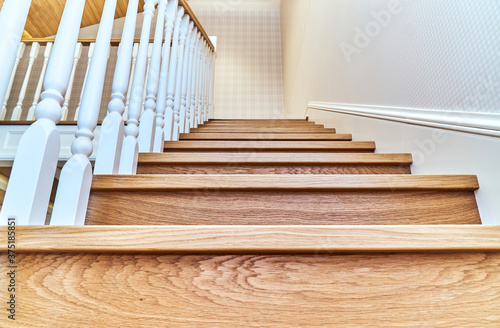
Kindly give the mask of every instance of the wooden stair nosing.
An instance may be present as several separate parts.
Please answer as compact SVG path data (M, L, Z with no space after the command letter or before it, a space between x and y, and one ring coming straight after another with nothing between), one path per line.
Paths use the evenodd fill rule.
M156 190L193 190L197 189L206 190L279 190L285 191L300 190L373 191L404 191L408 190L419 191L460 191L476 191L479 187L477 177L473 175L155 175L94 175L91 190L141 191Z
M181 140L231 140L235 141L242 140L294 140L311 140L326 141L331 140L352 141L352 135L350 134L315 133L263 133L198 133L186 133L180 134L179 139Z
M312 226L151 226L20 226L16 228L18 253L32 252L65 253L91 252L106 253L233 253L308 253L312 254L325 253L405 252L500 251L500 226L474 225L434 225L334 226L328 225ZM0 240L6 245L7 227L3 225Z

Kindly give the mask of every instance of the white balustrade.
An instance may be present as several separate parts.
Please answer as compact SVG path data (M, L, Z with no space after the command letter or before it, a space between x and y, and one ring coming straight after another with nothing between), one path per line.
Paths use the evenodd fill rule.
M68 88L65 94L65 99L62 110L62 120L67 120L68 112L69 100L70 102L73 87L75 74L76 72L76 68L82 52L82 48L83 48L81 43L77 43L73 59L73 64L70 79L68 86Z
M0 61L2 68L0 75L0 105L4 104L5 98L9 96L10 90L8 88L12 77L11 73L14 71L14 67L23 31L28 14L31 2L31 0L4 0L0 13ZM2 106L0 114L0 119L5 119L6 110Z
M124 113L123 114L123 119L126 120L128 119L128 109L130 102L130 97L133 84L135 69L139 47L139 43L134 43L132 53L132 66L130 71L129 82L127 90L126 100Z
M78 130L75 134L77 138L73 142L71 147L73 155L63 168L60 177L51 219L51 225L84 225L92 180L92 167L89 158L93 151L92 141L94 137L93 132L96 128L99 114L110 47L110 43L117 0L106 0L100 22L92 63L89 71L87 87L85 88L78 119Z
M201 125L202 109L201 105L203 94L203 88L204 66L204 40L202 40L200 48L199 59L199 68L198 83L196 101L196 120L195 127L197 127L200 123Z
M190 19L187 13L183 18L181 24L181 28L179 40L178 65L176 73L175 91L174 98L174 118L172 130L172 138L171 140L175 141L179 140L180 109L181 105L182 91L183 67L185 49L186 41L189 31L189 23Z
M149 73L151 62L153 51L154 44L150 43L148 46L147 61L146 72L145 77L147 78L149 75ZM147 88L144 88L143 93L143 97L141 107L141 116L145 109L145 105L147 94Z
M35 42L31 45L30 55L27 69L19 95L18 100L11 116L11 120L20 120L22 113L22 106L28 85L28 84L35 59L37 58L40 47L39 43Z
M211 74L211 66L210 53L210 49L207 44L205 47L205 63L206 69L205 67L206 72L204 80L205 87L204 90L205 91L203 101L203 122L207 121L208 120L209 98L209 82Z
M167 88L169 72L171 49L169 40L171 40L178 11L178 0L169 0L167 6L165 17L165 39L166 41L164 46L160 74L159 86L156 111L156 124L153 149L154 152L163 152L164 146L164 125L165 127L164 117L166 106Z
M139 128L139 136L138 140L139 144L139 152L152 152L153 150L155 126L155 112L157 104L157 96L159 85L160 68L162 51L163 35L165 19L165 15L167 4L167 0L160 0L157 8L158 12L151 61L150 68L148 74L147 86L145 89L147 92L146 101L144 105L145 110L141 116ZM168 44L171 40L167 40Z
M178 133L177 135L184 132L186 112L186 102L188 81L189 61L192 54L192 50L193 46L191 43L192 40L191 35L195 33L193 33L194 23L190 22L188 29L188 33L186 38L186 42L184 48L184 54L182 70L181 96L180 104L179 117L179 121L177 125L177 129Z
M45 47L44 55L44 59L41 72L35 92L32 104L28 112L27 119L28 120L34 120L35 118L35 109L40 97L41 92L45 75L49 59L53 44L52 42L48 42Z
M194 68L194 64L195 48L197 44L198 30L195 26L189 41L189 52L188 75L185 96L183 93L184 115L184 122L181 121L181 126L183 127L180 132L183 133L189 133L191 113L191 99L193 76ZM181 110L182 113L182 107Z
M197 125L197 118L198 114L197 109L197 100L199 89L199 85L200 63L200 55L203 37L199 31L197 38L197 45L195 49L195 58L194 56L195 64L195 71L193 74L193 91L191 97L191 109L192 115L190 125L191 128L195 128Z
M19 225L26 224L32 224L43 225L45 220L60 149L60 136L55 124L61 119L63 99L62 95L66 90L70 77L73 56L76 46L85 0L72 0L66 2L47 69L44 82L44 91L41 95L42 101L36 106L35 114L38 120L30 126L23 135L19 143L0 215L0 224L6 224L8 218L15 217Z
M211 72L210 76L211 76L209 83L210 83L209 100L209 118L213 118L214 116L214 92L215 74L215 70L216 56L215 52L211 51L210 50L211 62Z
M0 114L0 120L4 120L6 116L8 99L9 99L12 87L17 70L19 62L23 56L26 45L24 43L20 43L18 46L17 54L15 60L8 85L2 108L2 112Z
M119 174L135 174L137 169L138 151L138 146L137 139L139 132L138 128L141 111L141 107L143 96L147 56L151 24L154 13L156 0L145 0L144 10L143 15L144 17L139 48L138 57L135 71L131 97L128 112L128 120L125 129L125 134L120 161L119 170Z
M181 30L181 26L184 14L184 8L180 7L177 12L177 16L175 22L173 35L172 42L172 46L170 58L168 78L167 87L167 92L165 116L164 135L164 139L167 141L172 140L172 135L174 120L174 101L176 82L178 60L179 46L179 41Z
M90 67L92 61L95 44L93 41L89 46L88 53L88 59L86 71L80 95L79 103L75 111L74 118L74 120L77 120L79 115L80 108L83 95L87 81Z

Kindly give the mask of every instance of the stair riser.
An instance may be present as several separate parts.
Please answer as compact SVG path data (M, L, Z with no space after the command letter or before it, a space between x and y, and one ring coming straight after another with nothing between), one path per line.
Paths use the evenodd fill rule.
M306 191L255 190L237 191L224 189L216 190L206 190L196 189L181 191L176 190L160 191L130 191L92 190L87 213L86 224L127 225L191 225L195 224L216 225L297 225L346 224L351 225L370 224L481 224L473 191Z
M253 127L236 127L232 126L230 127L219 127L211 128L213 127L194 128L189 131L192 133L336 133L336 129L327 129L319 127L273 127L269 128Z
M190 164L168 165L156 164L151 165L139 164L137 174L411 174L411 170L409 165L310 165L298 164L276 165L271 164L267 165L253 165L245 163L235 163L231 164L224 164L212 165L202 164L198 165Z
M415 253L352 255L264 255L258 254L206 255L97 254L83 253L26 253L18 256L18 271L24 275L18 282L17 300L19 309L16 320L17 324L24 327L53 327L57 317L57 327L218 327L223 328L248 327L373 327L375 323L383 323L383 327L497 327L499 320L500 286L500 252ZM4 327L8 326L6 315L0 319Z
M179 139L182 140L254 140L272 140L276 141L283 140L305 140L328 141L338 140L339 141L351 141L353 137L349 134L316 133L299 134L277 133L276 134L272 133L191 133L187 134L181 134Z

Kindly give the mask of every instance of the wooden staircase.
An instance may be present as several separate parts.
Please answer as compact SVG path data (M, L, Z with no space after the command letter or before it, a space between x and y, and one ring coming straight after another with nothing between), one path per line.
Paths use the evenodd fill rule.
M500 320L500 228L482 226L474 195L479 186L475 176L453 175L420 176L410 174L411 154L378 154L373 141L352 141L352 136L303 120L211 120L172 142L166 142L164 154L140 154L137 176L94 176L86 223L83 227L18 226L20 287L19 292L19 321L31 327L45 327L56 318L59 327L461 327L498 327Z

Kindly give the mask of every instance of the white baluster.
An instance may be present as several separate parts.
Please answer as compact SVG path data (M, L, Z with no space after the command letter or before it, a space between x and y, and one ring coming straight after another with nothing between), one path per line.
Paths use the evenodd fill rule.
M179 122L177 125L178 133L184 133L185 122L186 112L186 103L188 80L189 61L192 54L191 35L193 31L194 25L192 21L188 27L188 31L184 48L184 56L182 70L181 98L180 102L179 117Z
M189 53L188 74L186 94L184 98L183 98L185 106L184 111L185 113L184 118L184 122L181 121L183 128L180 133L189 133L190 124L189 124L191 117L191 101L192 85L194 68L194 64L195 48L197 44L197 40L198 30L195 26L189 42ZM182 107L181 110L182 113Z
M161 67L156 112L156 122L155 135L153 149L154 152L163 152L164 146L164 131L163 129L165 124L164 117L166 106L167 88L169 72L170 59L171 49L169 40L171 40L178 10L178 0L169 0L167 6L165 17L165 42L163 50L162 62Z
M184 59L185 48L187 36L189 32L189 21L190 19L187 13L182 19L179 43L178 61L177 65L178 65L176 73L176 81L174 99L174 119L172 133L172 140L175 141L179 140L180 111L182 94L183 65Z
M183 20L184 12L184 8L179 6L177 13L174 29L172 41L172 46L169 67L168 79L167 88L167 95L165 115L164 136L166 141L172 140L172 135L174 120L174 102L176 83L177 70L179 49L179 41L181 30L181 25Z
M133 74L128 74L131 70L131 63L130 58L135 53L135 58L132 64L132 72L135 68L135 61L137 57L138 47L138 43L134 44L134 38L138 4L138 0L129 1L116 64L112 88L111 100L108 105L108 113L102 124L97 155L94 168L94 174L114 174L118 173L119 165L123 142L124 130L124 124L123 115L125 110L124 97L127 87L130 89L133 78Z
M216 55L215 51L211 51L211 75L209 83L210 83L209 96L209 118L214 118L214 95L215 77L215 73Z
M82 86L81 92L80 95L79 103L75 111L74 118L75 121L78 120L79 113L82 99L86 84L92 60L95 44L93 41L89 46L88 53L88 59L86 72Z
M201 49L203 42L203 38L200 32L198 34L198 39L195 58L196 62L196 68L194 78L193 80L194 84L194 91L192 97L192 101L191 110L193 114L192 117L191 128L197 127L198 108L197 104L198 104L199 91L200 79L200 74L201 68L200 70L201 58Z
M151 64L151 60L153 51L154 43L150 43L148 46L147 64L146 71L146 75L145 73L146 79L149 75L149 72ZM143 113L145 109L145 105L147 94L147 88L145 87L143 91L143 97L141 107L141 118ZM146 87L146 82L145 85Z
M160 0L157 10L158 10L157 20L153 48L150 67L148 74L147 86L145 89L147 93L146 101L144 105L145 110L141 116L139 128L139 136L138 140L139 144L139 152L152 152L153 150L155 125L155 114L158 89L162 49L164 24L167 0Z
M68 88L65 95L65 99L62 110L62 119L63 121L67 120L69 103L71 96L74 80L77 65L82 53L82 45L81 43L77 43L77 47L76 47L74 56L72 70L69 83Z
M43 225L44 223L60 150L60 136L55 124L61 119L63 99L62 95L66 90L70 77L73 56L76 46L85 0L71 0L66 3L49 62L44 82L44 91L41 95L42 100L37 106L35 112L37 119L26 131L20 140L0 216L0 224L6 224L9 217L16 217L19 224L32 224Z
M205 48L204 47L205 42L203 39L202 44L200 51L200 69L199 82L199 86L197 98L197 120L196 125L197 125L201 124L202 120L203 113L202 111L203 89L203 82L205 65L204 64L204 52Z
M211 50L207 42L206 49L206 74L204 84L205 82L205 87L204 108L204 113L203 120L205 123L208 119L209 101L209 84L211 73L211 58L210 56Z
M78 130L75 135L77 139L73 141L71 148L73 155L63 168L60 177L51 218L51 225L84 225L92 179L92 167L89 158L93 151L92 141L94 137L93 132L96 128L99 114L110 47L110 43L117 0L106 0L100 22L92 64L89 71L87 88L85 88L78 119Z
M26 47L24 43L20 43L18 46L18 49L11 75L4 99L3 105L2 107L2 111L0 115L0 120L5 120L6 113L8 100L10 96L11 90L17 70L18 65L20 61L23 56L25 48Z
M16 106L13 111L11 118L11 120L16 120L14 121L20 120L22 113L22 105L28 85L29 80L34 62L38 55L40 47L39 43L33 42L31 47L30 56L28 66L19 95L18 100Z
M202 88L201 109L202 114L200 119L200 123L204 123L205 119L205 107L206 91L207 71L207 53L206 44L204 44L203 53L203 69Z
M135 174L137 169L138 151L138 146L137 139L139 132L138 128L141 111L141 107L143 96L147 56L151 24L155 8L156 0L145 0L144 10L143 15L144 17L137 61L128 114L129 119L125 128L125 137L123 141L123 145L119 168L119 174Z
M0 106L5 102L5 97L9 95L7 91L11 78L11 74L14 70L14 66L16 59L17 52L31 3L31 0L5 0L0 12L0 61L2 68L0 75ZM0 116L2 120L5 118L5 111L2 106Z
M139 43L134 43L132 53L132 66L130 71L129 82L127 90L126 100L124 114L123 112L123 117L124 121L128 119L128 109L130 102L130 97L133 84L135 69L139 47Z
M35 93L33 100L32 105L29 110L27 117L27 120L34 120L35 118L35 109L40 97L41 92L45 75L49 59L53 44L52 42L48 42L45 47L44 55L44 59L41 72L38 83L36 88Z

